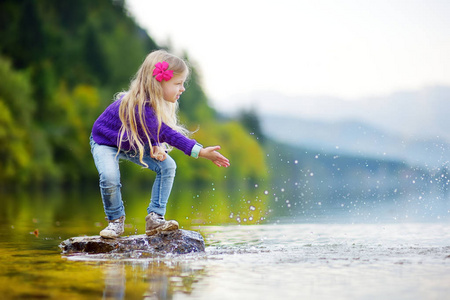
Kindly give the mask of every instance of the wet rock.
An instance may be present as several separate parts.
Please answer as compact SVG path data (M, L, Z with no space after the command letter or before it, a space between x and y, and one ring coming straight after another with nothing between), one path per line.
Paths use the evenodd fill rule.
M161 232L153 236L139 235L126 236L114 239L105 239L99 236L92 236L76 237L70 238L62 242L59 246L64 254L87 253L93 254L102 253L123 253L136 250L140 250L152 253L158 253L165 254L169 253L178 254L184 254L194 252L203 252L205 248L204 240L200 233L192 231L180 230Z

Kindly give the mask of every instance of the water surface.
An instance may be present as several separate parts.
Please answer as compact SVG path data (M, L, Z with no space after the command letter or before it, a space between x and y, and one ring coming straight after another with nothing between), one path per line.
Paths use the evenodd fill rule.
M96 204L77 205L54 200L44 199L25 200L20 198L5 202L0 232L0 293L7 299L258 299L447 299L450 294L450 223L441 217L420 222L409 218L398 219L398 211L391 212L395 217L358 222L346 215L326 214L312 218L274 216L257 225L243 225L230 218L230 224L215 225L210 222L192 222L188 219L181 222L183 228L201 231L207 244L206 253L182 255L153 256L141 251L132 252L122 255L99 255L69 256L61 255L58 245L64 239L82 234L96 235L103 225L100 221L101 211ZM142 234L144 225L142 219L131 214L125 234ZM79 207L74 215L66 207Z

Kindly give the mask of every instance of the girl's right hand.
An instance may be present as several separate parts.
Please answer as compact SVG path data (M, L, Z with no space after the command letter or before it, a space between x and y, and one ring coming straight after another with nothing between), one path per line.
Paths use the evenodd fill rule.
M210 160L216 165L219 167L229 167L230 165L229 160L224 156L218 152L216 151L220 149L220 146L212 146L210 147L202 148L199 153L199 157L205 158Z
M163 147L159 146L152 146L153 150L151 154L151 157L155 159L160 161L164 161L167 157L167 153L165 152Z

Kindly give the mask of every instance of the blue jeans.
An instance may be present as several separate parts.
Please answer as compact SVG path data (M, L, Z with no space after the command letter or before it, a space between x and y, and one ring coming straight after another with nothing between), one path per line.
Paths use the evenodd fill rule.
M91 150L96 167L99 173L100 180L99 184L106 217L110 220L115 220L125 215L124 205L122 200L119 164L119 159L125 159L144 167L143 163L140 163L138 155L134 156L131 152L120 151L117 156L117 147L113 147L97 144L91 136L90 140ZM156 178L153 184L151 195L150 203L147 209L147 213L155 212L160 215L164 216L166 211L166 205L172 188L176 170L176 162L169 156L163 161L159 161L150 157L150 148L146 147L143 160L148 166L148 168L156 172Z

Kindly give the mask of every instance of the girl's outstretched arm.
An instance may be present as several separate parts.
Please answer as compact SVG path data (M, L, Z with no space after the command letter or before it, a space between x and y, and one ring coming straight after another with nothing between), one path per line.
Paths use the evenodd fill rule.
M216 151L220 149L220 146L212 146L210 147L202 148L199 153L199 157L205 158L210 160L216 165L219 167L223 166L224 167L229 167L230 165L229 160L224 156L218 152Z

